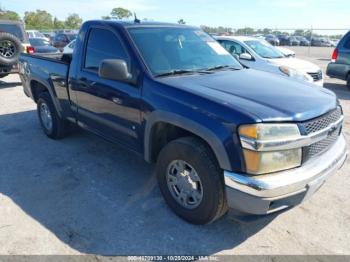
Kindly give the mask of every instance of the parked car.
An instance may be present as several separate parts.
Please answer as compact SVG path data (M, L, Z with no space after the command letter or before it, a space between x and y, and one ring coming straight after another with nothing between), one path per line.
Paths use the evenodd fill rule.
M38 53L42 54L46 53L55 53L60 52L59 50L51 45L50 42L42 38L29 38L29 41L31 45L34 49L34 53Z
M298 46L300 45L300 41L296 38L298 37L293 36L290 36L288 40L288 45L291 46Z
M327 38L313 37L311 40L311 44L312 46L323 47L330 47L334 46L334 43L330 42Z
M280 44L280 42L278 38L274 35L270 35L272 34L265 36L265 40L271 44L271 45L275 46L279 46Z
M310 41L305 38L306 37L300 36L296 36L295 38L299 41L299 45L302 46L308 46L310 45Z
M76 42L76 40L71 41L68 45L67 45L64 47L63 52L65 54L72 54L74 50Z
M266 41L250 37L228 36L230 37L217 37L216 39L221 43L223 47L239 60L244 66L258 70L269 72L276 74L287 76L296 80L313 83L319 86L323 86L323 77L321 69L316 65L307 61L291 57L289 58L285 57L285 55L276 48L268 43Z
M76 124L109 140L122 144L131 150L138 152L149 162L156 162L156 172L159 186L167 204L177 215L194 224L206 224L218 219L230 208L249 214L269 214L298 204L312 195L346 160L346 142L341 132L343 117L342 110L334 93L303 82L292 81L288 78L252 69L246 69L210 36L198 28L175 24L151 23L129 23L114 21L90 21L83 24L71 62L66 59L62 61L23 54L20 59L20 69L24 92L37 103L38 116L43 130L48 137L55 139L62 138L70 126ZM116 169L116 175L128 175Z
M294 57L296 56L295 52L291 50L284 47L278 46L274 47L279 50L285 57Z
M43 39L47 41L49 41L51 40L39 31L37 30L26 30L26 32L28 36L28 38L39 38Z
M61 51L63 51L64 47L77 37L77 34L67 33L58 33L54 38L52 42L52 45L57 48Z
M328 64L327 71L327 75L331 77L336 78L347 81L347 87L350 88L350 30L340 41L337 46L332 55L332 58L331 63Z
M32 48L31 48L26 34L25 33L23 23L15 21L0 20L0 78L4 77L11 73L17 73L17 63L20 52L32 52Z
M290 45L289 40L289 35L286 35L282 34L277 36L280 42L280 45L283 46Z

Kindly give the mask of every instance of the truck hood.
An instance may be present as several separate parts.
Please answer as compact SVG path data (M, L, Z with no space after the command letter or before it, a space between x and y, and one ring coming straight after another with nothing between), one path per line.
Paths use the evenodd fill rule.
M323 114L335 108L337 104L337 99L335 94L329 90L317 87L315 85L291 80L290 78L252 69L244 69L235 71L221 71L209 74L201 74L161 78L157 79L161 83L178 88L211 100L239 111L258 118L257 121L302 121L314 118ZM204 110L211 110L205 108Z
M280 58L278 59L268 59L269 62L275 65L280 66L284 66L289 67L302 72L305 73L315 73L319 71L321 69L316 65L307 61L295 58Z

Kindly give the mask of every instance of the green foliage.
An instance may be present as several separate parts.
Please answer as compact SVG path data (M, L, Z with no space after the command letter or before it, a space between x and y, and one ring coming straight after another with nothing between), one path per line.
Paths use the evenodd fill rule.
M12 11L4 10L0 8L0 19L3 20L12 20L19 21L20 19L20 17L16 12Z
M78 14L72 13L74 14L70 14L65 21L65 25L67 29L79 29L83 21Z
M56 16L53 21L53 29L65 29L65 25L64 21L59 20Z
M102 16L101 19L106 20L110 20L113 19L109 16Z
M26 25L27 30L28 29L52 29L53 27L53 22L52 15L46 11L42 10L37 10L35 11L25 12L24 20Z
M178 19L178 24L185 24L187 23L183 20L185 19L180 19L179 21Z
M110 14L111 16L111 18L118 19L118 20L131 17L132 16L132 12L130 10L119 7L117 8L113 8Z

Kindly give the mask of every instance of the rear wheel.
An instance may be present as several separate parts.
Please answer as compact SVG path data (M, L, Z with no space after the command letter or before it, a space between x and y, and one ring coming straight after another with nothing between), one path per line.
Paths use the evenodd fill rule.
M199 139L194 137L188 137L175 140L164 147L159 155L157 163L157 176L159 185L166 202L173 211L179 216L190 223L197 224L206 224L214 221L226 213L227 209L224 186L223 173L218 165L215 157L208 145Z
M49 137L53 139L57 139L61 138L65 136L68 130L68 124L65 120L61 119L56 110L54 106L51 98L48 92L44 92L39 94L37 104L37 111L41 126L45 134Z

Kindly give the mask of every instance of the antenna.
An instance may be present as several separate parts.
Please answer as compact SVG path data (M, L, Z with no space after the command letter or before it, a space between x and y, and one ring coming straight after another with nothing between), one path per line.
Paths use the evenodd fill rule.
M135 11L134 13L134 23L140 23L141 22L137 17Z

